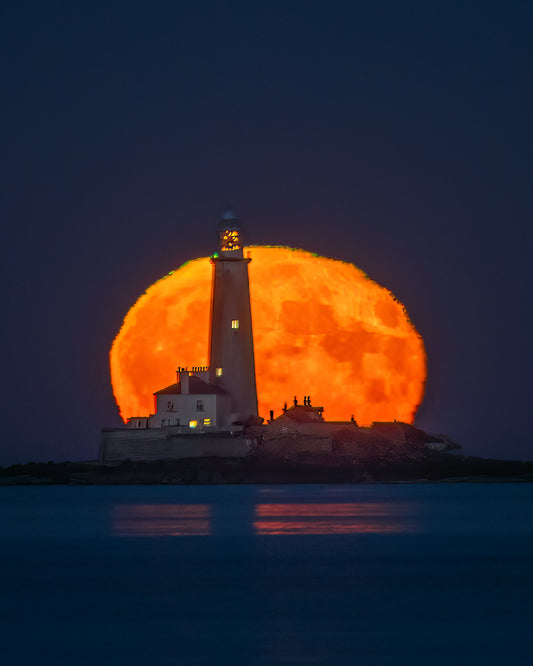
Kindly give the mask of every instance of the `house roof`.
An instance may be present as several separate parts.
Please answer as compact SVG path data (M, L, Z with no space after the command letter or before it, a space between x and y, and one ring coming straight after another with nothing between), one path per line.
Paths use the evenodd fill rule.
M219 387L208 383L193 375L189 376L189 389L188 394L193 395L220 394L227 395L226 391ZM170 395L181 394L181 383L175 383L154 393L154 395Z
M275 421L284 421L289 420L304 423L308 423L325 422L322 415L323 407L318 407L299 405L293 405L274 420Z

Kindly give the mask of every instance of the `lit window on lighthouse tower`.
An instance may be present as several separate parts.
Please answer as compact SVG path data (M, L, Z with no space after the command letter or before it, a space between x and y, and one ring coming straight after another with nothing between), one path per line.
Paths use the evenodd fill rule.
M237 319L233 320L232 319L231 325L232 329L239 329L239 320Z
M238 231L233 230L229 230L224 233L222 237L222 241L220 249L223 251L232 251L241 249L241 245Z

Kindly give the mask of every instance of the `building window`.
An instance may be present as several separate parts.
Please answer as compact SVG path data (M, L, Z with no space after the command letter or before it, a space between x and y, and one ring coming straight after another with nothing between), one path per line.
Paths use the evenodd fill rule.
M167 401L167 411L173 411L174 409L174 401Z
M232 319L231 325L232 329L239 329L239 320L237 319L233 320Z
M167 420L163 419L161 421L161 426L165 426L166 425L166 421Z
M193 420L189 421L189 427L192 428L196 428L198 425L198 421L196 420Z
M196 411L204 411L204 407L203 402L202 400L197 400L197 404Z
M225 230L222 236L221 249L223 251L231 251L240 249L240 242L239 233L234 230Z
M211 419L209 418L205 418L203 422L204 426L211 426Z
M221 377L223 374L223 369L221 367L217 367L219 368L216 368L216 375L217 377Z

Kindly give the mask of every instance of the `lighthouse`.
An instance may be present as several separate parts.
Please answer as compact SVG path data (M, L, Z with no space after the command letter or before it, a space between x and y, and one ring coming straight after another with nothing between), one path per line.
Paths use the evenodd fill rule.
M252 259L243 256L243 241L242 226L231 210L226 210L217 228L218 248L211 258L213 269L210 333L209 382L228 393L231 401L232 422L245 423L258 416L252 320L251 312L248 265Z
M217 228L217 250L210 259L213 266L209 342L209 367L177 367L177 382L154 393L155 413L149 416L138 416L129 418L128 426L138 428L157 428L166 427L179 428L179 432L205 432L206 428L234 430L235 425L244 426L258 421L258 412L248 268L251 259L243 256L242 227L232 211L226 210Z

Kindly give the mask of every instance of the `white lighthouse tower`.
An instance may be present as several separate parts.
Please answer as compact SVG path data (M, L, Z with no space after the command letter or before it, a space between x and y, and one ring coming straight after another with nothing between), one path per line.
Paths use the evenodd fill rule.
M226 210L217 228L218 234L218 250L211 259L213 266L212 301L210 338L209 383L222 389L230 395L233 421L239 423L245 423L258 415L253 336L248 270L248 264L252 259L243 257L243 241L241 225L231 210Z
M138 428L156 428L167 427L178 428L180 432L203 431L207 428L232 429L236 425L244 425L257 422L258 414L253 337L248 270L250 259L243 256L242 228L232 211L227 210L217 228L218 234L218 249L211 258L213 269L209 352L210 362L208 367L179 367L177 371L177 382L154 393L155 403L155 414L129 418L128 426Z

